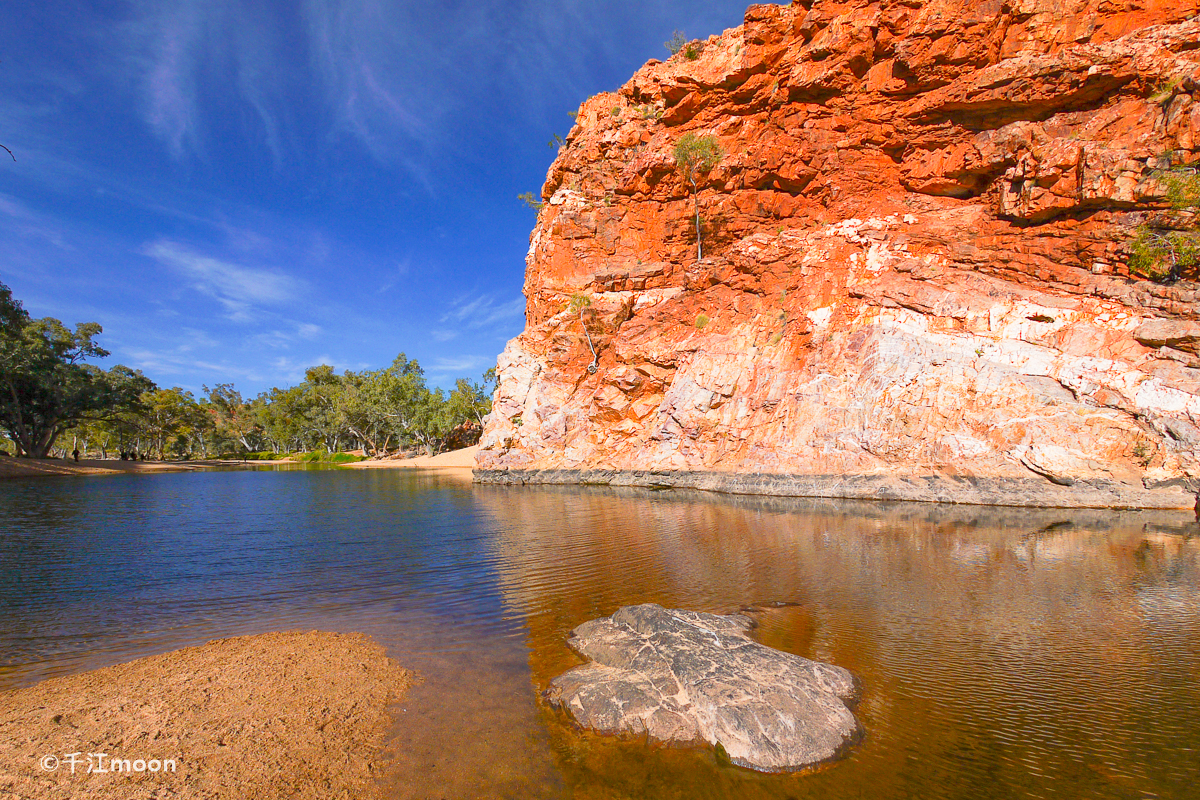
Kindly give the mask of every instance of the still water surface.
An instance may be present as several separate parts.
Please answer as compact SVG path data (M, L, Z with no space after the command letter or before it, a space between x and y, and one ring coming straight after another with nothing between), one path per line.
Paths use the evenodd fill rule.
M398 798L1200 798L1200 536L1190 516L755 499L601 488L478 487L448 474L387 470L226 472L0 481L0 689L221 637L293 627L368 632L426 680L398 707L391 793ZM573 626L626 604L647 602L721 613L747 609L760 623L755 635L767 645L850 668L864 685L857 712L867 737L847 758L806 775L763 775L718 763L711 752L663 748L581 734L537 703L537 692L578 660L564 644Z

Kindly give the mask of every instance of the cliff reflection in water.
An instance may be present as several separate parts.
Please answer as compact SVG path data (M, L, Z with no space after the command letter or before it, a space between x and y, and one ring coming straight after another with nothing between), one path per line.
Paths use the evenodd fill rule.
M1200 553L1195 522L1188 515L780 500L595 488L480 488L475 499L495 517L498 579L505 602L528 620L531 668L536 689L579 661L564 644L573 626L631 603L651 601L668 606L722 612L754 607L763 643L847 667L861 679L865 691L857 711L868 737L846 760L809 776L762 776L718 765L710 754L659 750L578 734L547 713L566 783L617 796L723 796L1066 797L1188 796L1200 782Z

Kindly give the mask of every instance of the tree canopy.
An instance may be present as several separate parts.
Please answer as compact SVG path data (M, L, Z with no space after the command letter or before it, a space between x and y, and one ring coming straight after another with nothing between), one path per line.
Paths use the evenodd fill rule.
M43 458L65 430L87 421L107 420L138 406L142 394L154 388L152 383L139 372L119 365L107 371L89 363L89 359L101 359L109 355L94 339L103 331L98 323L80 323L72 331L55 318L31 319L5 285L0 285L0 425L22 453Z
M496 373L490 369L479 384L460 378L450 392L428 386L421 365L401 352L386 369L338 372L329 365L312 366L297 386L271 389L253 398L245 398L232 383L218 383L196 396L180 387L159 388L139 372L120 365L105 371L91 363L109 356L96 340L102 329L97 323L83 323L70 330L55 318L32 320L7 287L0 283L0 428L21 454L44 458L65 433L70 435L69 447L97 450L172 458L210 457L227 454L312 452L362 448L369 455L416 447L430 454L478 441Z

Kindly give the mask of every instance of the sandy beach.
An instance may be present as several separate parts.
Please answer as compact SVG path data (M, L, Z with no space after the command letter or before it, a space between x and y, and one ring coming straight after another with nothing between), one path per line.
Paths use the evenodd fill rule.
M119 800L154 797L256 800L279 798L377 798L389 704L403 697L414 676L384 654L383 648L366 635L313 632L281 632L220 640L85 673L53 679L0 695L0 798L51 800L86 797Z
M133 461L82 459L78 462L59 459L34 459L7 457L0 457L0 479L6 478L48 476L70 476L198 471L221 467L245 465L264 465L293 463L287 459L247 462L232 460L156 461Z
M287 458L254 461L222 460L164 461L133 461L82 459L78 462L59 459L35 459L0 457L0 479L9 478L47 476L74 476L199 471L222 467L245 466L262 466L297 463ZM425 456L403 459L386 459L357 462L338 466L359 469L381 469L404 468L470 470L474 468L478 445L429 457Z
M475 469L475 459L479 449L478 445L444 453L434 456L423 456L405 459L387 459L363 461L345 465L350 468L363 469L408 468L468 470Z

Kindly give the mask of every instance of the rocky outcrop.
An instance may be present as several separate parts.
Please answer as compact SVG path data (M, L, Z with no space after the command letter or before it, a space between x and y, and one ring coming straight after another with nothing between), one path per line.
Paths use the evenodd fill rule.
M587 99L548 176L526 266L527 327L498 360L499 385L480 445L481 478L512 471L720 472L736 475L838 476L859 481L897 475L914 481L1015 481L1009 502L1041 504L1115 504L1191 507L1200 476L1200 288L1191 274L1171 284L1139 279L1126 264L1133 227L1167 207L1161 169L1200 156L1200 23L1195 2L888 0L844 4L819 2L750 7L743 26L697 44L698 56L648 62L620 91ZM697 260L689 187L674 170L673 147L686 132L716 136L725 156L701 181L704 259ZM577 292L590 298L583 315L566 307Z
M746 636L753 622L743 615L723 616L663 608L655 603L621 608L614 615L581 624L574 631L569 645L591 661L556 678L544 695L552 705L568 711L579 725L602 733L644 735L652 741L678 743L706 742L723 749L733 763L763 771L794 770L836 757L859 737L859 726L846 703L857 697L854 679L846 670L765 647Z

